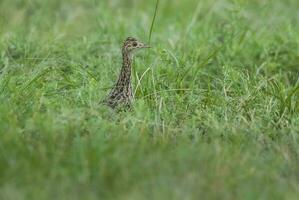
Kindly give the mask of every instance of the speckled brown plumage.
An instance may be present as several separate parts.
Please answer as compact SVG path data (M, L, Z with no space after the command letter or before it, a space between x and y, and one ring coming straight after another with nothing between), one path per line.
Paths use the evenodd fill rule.
M148 48L148 46L134 38L130 37L128 37L125 41L122 48L122 52L123 62L119 77L115 85L112 89L108 95L105 100L105 103L109 106L113 108L115 108L121 105L122 106L130 107L132 103L133 99L133 96L131 82L131 67L133 58L133 54L136 49L147 48Z

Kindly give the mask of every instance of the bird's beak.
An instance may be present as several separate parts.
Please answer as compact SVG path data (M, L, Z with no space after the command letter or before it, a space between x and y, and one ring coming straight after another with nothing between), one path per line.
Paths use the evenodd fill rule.
M142 48L152 48L148 45L144 44Z

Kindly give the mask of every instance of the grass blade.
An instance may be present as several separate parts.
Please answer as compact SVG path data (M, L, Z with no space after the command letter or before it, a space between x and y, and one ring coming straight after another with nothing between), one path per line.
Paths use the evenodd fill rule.
M149 46L150 45L152 34L153 28L155 21L157 13L159 2L159 0L156 1L156 2L154 14L150 29L148 41Z

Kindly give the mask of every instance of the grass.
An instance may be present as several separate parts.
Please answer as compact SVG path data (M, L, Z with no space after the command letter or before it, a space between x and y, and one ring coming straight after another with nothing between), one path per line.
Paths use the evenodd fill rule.
M299 194L299 31L298 0L279 1L253 0L211 0L160 1L155 19L153 13L157 1L114 0L110 1L77 0L65 1L53 0L43 1L1 0L0 6L0 199L10 200L37 199L219 199L297 199ZM117 113L99 103L105 96L117 77L121 65L120 45L127 36L134 36L144 41L150 39L152 48L146 52L140 52L134 63L133 75L136 95L133 111Z

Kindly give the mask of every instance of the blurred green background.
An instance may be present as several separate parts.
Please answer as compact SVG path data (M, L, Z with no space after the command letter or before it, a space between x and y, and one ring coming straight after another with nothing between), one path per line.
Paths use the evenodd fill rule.
M149 42L149 34L156 4L156 0L71 0L67 1L53 0L0 0L0 200L39 199L237 199L297 199L299 195L299 52L299 0L160 0L151 38L151 49L137 54L133 68L133 86L136 98L133 110L129 112L115 112L100 103L114 83L121 67L121 46L124 39L129 36L136 37L145 42Z

